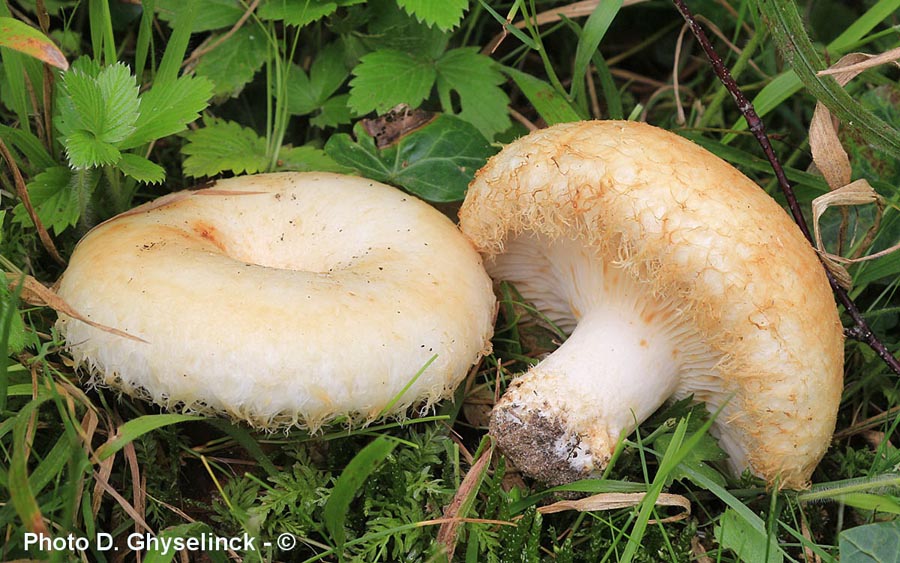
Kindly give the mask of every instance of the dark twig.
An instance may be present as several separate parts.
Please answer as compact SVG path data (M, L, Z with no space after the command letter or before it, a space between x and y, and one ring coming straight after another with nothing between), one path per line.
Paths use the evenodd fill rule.
M766 133L765 126L752 105L735 81L712 45L708 38L683 0L673 0L675 5L691 29L710 62L716 75L732 96L770 163L787 202L793 218L806 238L812 243L812 237L793 189L788 180ZM845 330L846 336L864 342L880 357L895 374L900 375L900 362L871 330L863 315L848 294L837 282L831 273L825 268L826 274L838 301L844 306L854 325Z

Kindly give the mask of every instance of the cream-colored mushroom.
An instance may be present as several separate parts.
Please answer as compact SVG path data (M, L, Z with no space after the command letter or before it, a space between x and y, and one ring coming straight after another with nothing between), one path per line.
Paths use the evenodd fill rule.
M475 176L460 214L462 230L476 243L493 278L511 281L523 296L570 336L554 353L512 383L492 413L491 431L502 449L521 470L552 484L587 476L606 465L621 434L628 433L670 398L694 397L712 411L722 408L713 428L736 473L748 469L770 483L802 488L830 443L842 387L843 335L831 289L814 251L781 207L754 183L719 158L679 136L645 124L613 121L563 124L535 132L508 145Z
M95 381L167 406L202 412L223 412L263 429L296 424L313 428L341 416L361 421L401 412L412 404L430 404L450 394L480 356L489 350L496 300L478 254L450 220L423 202L396 189L363 178L321 173L284 173L241 177L217 182L211 189L171 194L95 227L78 245L59 286L59 295L89 320L127 332L145 342L120 337L61 314L58 325L76 362L87 366Z

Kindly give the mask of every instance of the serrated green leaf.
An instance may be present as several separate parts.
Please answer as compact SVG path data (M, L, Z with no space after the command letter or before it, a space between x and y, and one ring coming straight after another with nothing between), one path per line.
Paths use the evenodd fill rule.
M76 130L65 139L66 152L70 165L77 169L81 169L114 164L120 159L121 153L116 147L98 138L86 130Z
M362 3L365 0L269 0L259 8L259 15L262 20L279 20L288 25L301 27L333 14L340 7Z
M44 225L58 235L67 228L76 224L83 210L78 191L71 186L72 172L67 166L55 166L48 169L34 177L27 185L30 200L39 218ZM13 210L13 220L17 223L30 226L32 222L21 202Z
M417 20L398 6L395 0L370 0L367 5L372 18L368 24L368 34L361 41L368 47L365 51L375 51L385 49L393 49L430 59L437 59L446 49L450 34L436 26L430 26Z
M326 144L325 151L338 163L358 170L362 175L376 180L401 186L421 198L436 202L456 201L462 199L466 189L474 174L495 151L475 127L459 118L447 115L441 115L429 124L401 138L397 144L381 149L376 148L374 140L359 123L353 128L358 142L354 142L347 134L333 135Z
M429 25L435 25L443 30L449 30L457 26L468 7L468 0L444 0L440 1L428 0L397 0L397 4L402 7L405 11L419 20Z
M92 131L98 138L107 143L113 144L123 140L134 130L134 124L138 117L140 102L138 95L138 88L134 78L127 66L121 63L117 63L103 69L96 79L102 98L104 109L102 127L101 131Z
M884 563L897 561L897 555L900 551L900 521L895 520L888 522L883 522L860 526L847 530L842 531L839 536L840 562L845 563Z
M496 69L492 59L479 53L477 48L461 48L448 51L436 62L437 78L437 86L445 112L453 112L450 91L455 90L459 95L461 110L457 115L462 119L475 125L487 139L493 139L496 134L509 128L510 122L507 109L509 98L499 85L505 82L503 75Z
M352 170L337 163L336 161L326 154L324 150L313 146L299 146L301 147L284 148L280 151L279 156L277 169L280 171L322 171L342 173L346 173Z
M130 153L123 153L121 158L117 163L117 167L126 175L140 182L149 183L161 183L165 178L165 170L160 166L141 156Z
M246 8L240 0L204 0L202 9L198 11L191 27L191 32L195 33L220 29L233 26L244 14ZM161 20L171 22L176 19L178 11L183 4L185 0L156 0L157 14Z
M103 98L99 85L94 77L83 70L78 63L83 59L79 59L72 67L72 69L63 75L63 97L60 101L60 116L62 124L60 128L64 135L76 130L83 129L93 132L102 130L105 111Z
M354 77L350 83L349 108L358 115L364 115L374 110L378 113L384 113L402 102L414 108L419 106L429 95L436 78L436 72L433 62L420 59L410 54L390 49L374 51L362 57L359 64L353 70Z
M223 171L232 171L239 174L244 173L252 174L264 170L268 164L265 140L257 135L253 130L243 127L237 123L226 121L214 121L207 126L187 134L188 143L182 148L182 153L189 156L184 161L184 173L194 177L215 175Z
M135 128L131 135L119 145L123 150L142 145L161 138L181 132L187 125L198 118L201 111L207 107L208 101L212 94L212 83L202 77L181 76L174 81L155 85L141 96L140 114L135 123Z
M69 66L68 62L63 54L49 38L39 31L20 21L9 17L0 17L0 46L12 49L28 55L63 70L67 70Z
M503 72L509 76L516 84L541 117L546 121L548 125L577 121L581 119L565 97L558 92L548 83L533 76L509 67L504 67Z
M196 74L207 78L214 84L213 95L237 96L246 84L250 82L268 58L268 47L265 32L257 25L248 24L237 31L226 41L202 57L196 68Z

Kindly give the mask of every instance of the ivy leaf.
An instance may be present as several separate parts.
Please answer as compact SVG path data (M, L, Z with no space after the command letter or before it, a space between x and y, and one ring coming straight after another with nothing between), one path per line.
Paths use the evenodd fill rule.
M891 521L859 526L841 532L839 536L840 561L847 563L878 562L896 561L897 553L900 553L900 521Z
M280 151L277 169L280 171L321 171L341 173L351 172L353 170L339 164L321 149L313 146L304 145L299 147L285 147Z
M257 135L252 129L246 128L235 122L216 120L201 129L187 133L188 144L182 148L182 153L189 156L184 160L184 173L192 177L211 176L226 171L252 174L265 169L268 164L265 140Z
M403 8L406 12L430 26L435 25L445 31L457 26L468 6L468 0L444 0L440 1L428 0L397 0L397 4Z
M163 137L183 131L187 124L197 119L201 111L207 107L213 86L208 80L202 77L181 76L175 81L156 84L141 96L140 114L137 119L133 133L120 144L120 148L127 149L142 145Z
M355 169L362 175L376 180L401 186L419 197L434 202L456 201L462 199L474 174L495 151L475 127L467 122L450 115L441 115L427 125L403 137L395 144L381 149L377 148L373 137L368 134L361 123L357 123L353 130L358 141L353 141L348 134L334 134L326 144L324 151L338 163Z
M348 6L364 2L364 0L270 0L259 8L259 18L266 20L282 20L285 24L300 27L310 24L324 17L332 15L340 7Z
M486 138L491 139L498 133L509 128L510 122L507 109L510 100L499 85L505 82L504 76L495 68L494 63L490 58L479 53L477 48L462 48L448 51L436 62L437 74L437 87L444 111L452 112L451 89L459 94L461 110L458 116L476 126Z
M213 94L217 96L237 96L246 84L250 82L256 73L263 65L268 57L268 48L265 33L258 25L246 25L236 32L226 41L202 57L196 68L196 74L208 78L214 85Z
M165 170L160 166L141 156L130 153L123 153L121 158L117 163L117 167L126 175L140 182L151 183L161 183L165 178Z
M44 225L58 235L67 228L75 225L80 217L83 207L79 200L79 191L78 186L72 185L73 175L72 171L66 166L54 166L35 176L27 185L29 196L39 218ZM23 205L19 203L13 210L13 221L19 224L30 226L32 222Z
M411 54L391 49L385 49L372 52L362 57L359 64L352 70L355 76L351 83L349 106L356 115L363 115L372 111L383 113L395 106L404 103L413 108L417 108L429 94L435 81L436 73L434 66L431 62L420 59Z

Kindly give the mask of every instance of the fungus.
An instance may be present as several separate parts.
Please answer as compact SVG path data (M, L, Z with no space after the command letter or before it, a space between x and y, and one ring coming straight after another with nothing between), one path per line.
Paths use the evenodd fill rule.
M828 281L814 251L781 207L754 183L725 162L686 139L646 124L612 121L562 124L532 133L508 145L476 174L460 213L461 228L481 252L492 278L510 281L524 297L570 336L557 350L512 383L493 410L490 428L501 449L524 472L548 484L568 482L604 468L620 436L633 430L668 399L695 398L713 412L721 408L712 430L729 456L729 465L736 474L746 469L769 482L793 488L803 487L831 441L842 387L843 333Z
M361 178L323 173L281 173L220 180L210 189L172 194L125 213L96 227L79 243L60 282L58 294L90 321L118 329L143 340L123 338L61 314L58 325L77 364L86 365L96 383L112 386L167 407L202 413L226 413L255 427L269 429L297 424L312 429L337 418L370 421L383 415L400 413L413 404L431 404L450 394L480 356L489 350L496 302L478 254L450 220L425 203L394 188Z

